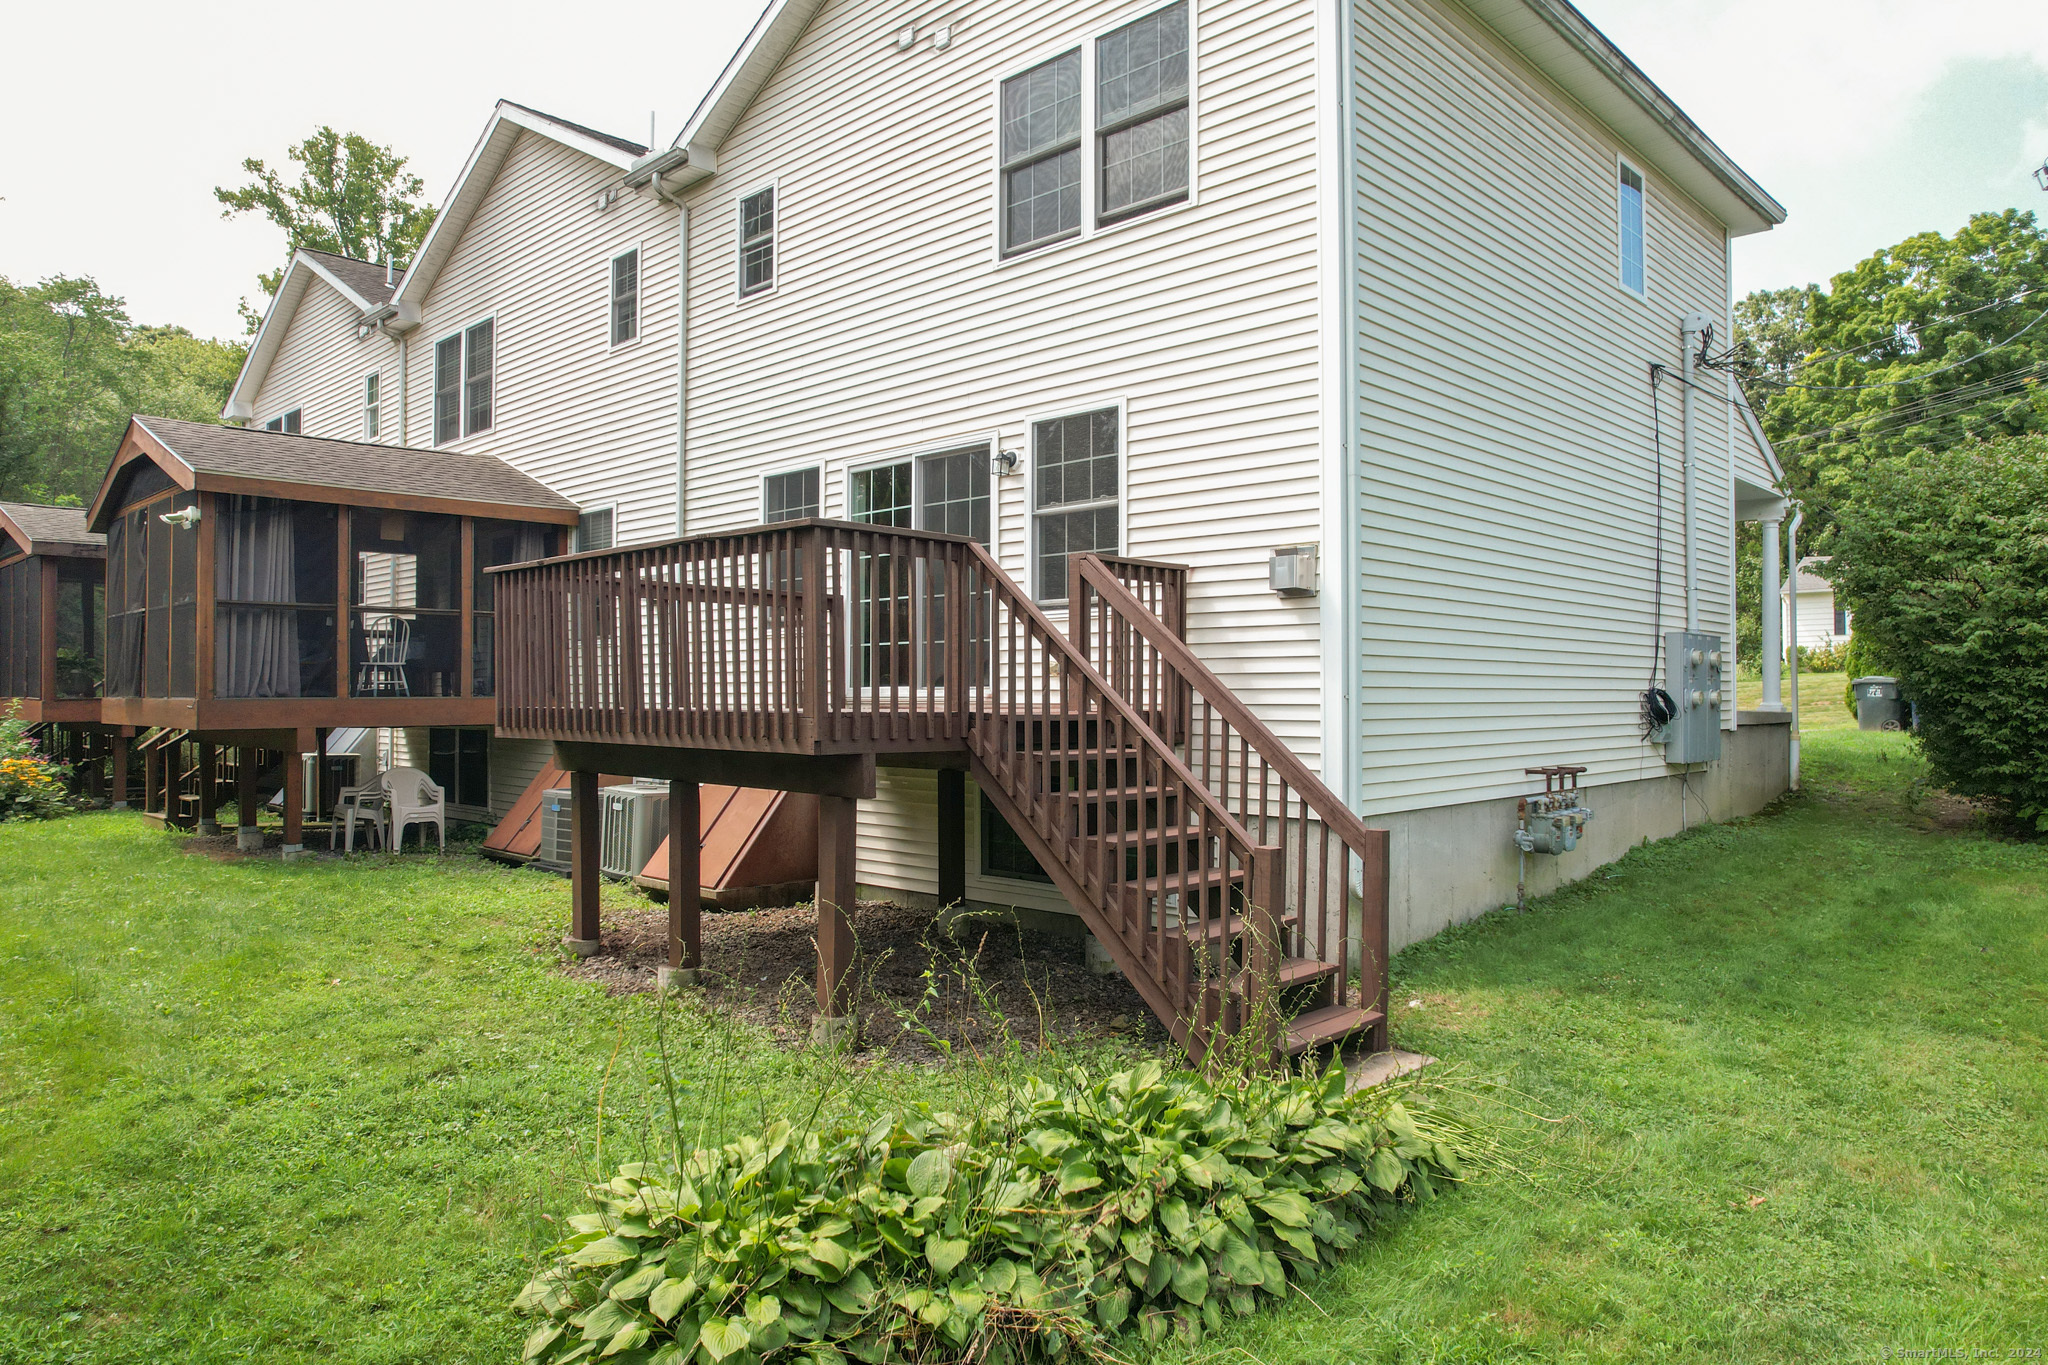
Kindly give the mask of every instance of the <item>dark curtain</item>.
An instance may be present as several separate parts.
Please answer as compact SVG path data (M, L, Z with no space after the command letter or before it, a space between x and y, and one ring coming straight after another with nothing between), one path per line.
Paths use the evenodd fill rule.
M296 602L294 521L290 504L275 499L235 497L223 499L216 548L216 691L222 697L292 697L300 694L300 660L296 610L280 604Z

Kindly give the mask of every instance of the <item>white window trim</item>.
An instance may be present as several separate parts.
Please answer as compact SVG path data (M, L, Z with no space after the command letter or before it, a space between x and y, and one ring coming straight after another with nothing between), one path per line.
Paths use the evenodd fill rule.
M1648 302L1650 278L1649 264L1650 222L1650 178L1623 154L1617 153L1612 178L1616 251L1613 280L1616 288L1625 295L1641 302ZM1625 170L1633 174L1642 182L1642 235L1644 288L1640 291L1629 286L1622 277L1623 245L1621 238L1621 174Z
M646 256L642 242L636 240L622 245L608 255L604 267L604 326L608 353L636 346L645 330L646 316ZM616 301L614 275L616 262L628 253L636 253L636 307L634 336L625 341L613 341L613 308Z
M362 439L367 442L384 443L384 388L381 376L381 369L368 371L364 376L362 387L361 415L362 419ZM369 430L369 414L374 407L377 417L377 429L374 433ZM377 398L374 404L369 400L369 387L374 382L377 387Z
M779 177L751 185L733 196L730 215L732 230L732 261L734 265L734 298L741 306L777 295L783 278L783 197L779 190ZM748 292L743 290L743 242L744 220L742 209L744 201L764 190L771 190L774 194L774 225L770 234L772 253L772 275L767 287Z
M1127 398L1119 395L1028 414L1024 421L1023 456L1027 469L1024 509L1025 520L1023 582L1027 594L1046 612L1065 611L1069 600L1065 597L1040 600L1034 595L1037 576L1036 529L1040 511L1036 498L1038 472L1033 434L1036 423L1112 408L1117 412L1120 463L1117 500L1118 556L1131 556L1128 513L1131 464L1130 430Z
M580 542L580 518L599 512L609 512L611 517L611 545L605 548L615 548L619 547L618 502L614 500L578 506L579 523L569 528L571 532L571 538L574 543L571 553L583 553L584 549Z
M1188 93L1189 179L1187 193L1181 200L1125 215L1107 224L1097 223L1097 196L1099 140L1095 107L1096 49L1102 37L1168 6L1171 0L1154 0L1126 11L1080 37L1042 48L1029 59L997 75L991 84L989 150L994 211L991 259L996 266L1012 265L1051 254L1127 228L1168 219L1200 204L1200 5L1197 0L1186 0L1189 14L1189 89ZM1080 231L1073 235L1014 251L1005 251L1002 153L1001 144L1003 83L1076 48L1081 52L1082 125Z
M814 460L765 471L760 476L757 488L759 515L762 519L762 524L767 524L767 485L770 479L815 470L818 474L818 517L824 517L827 488L825 464L824 460Z
M495 312L478 316L434 338L427 348L428 380L427 390L430 448L445 449L459 447L474 437L488 437L499 430L499 410L495 395L503 350L495 330ZM493 323L493 361L491 375L492 425L474 433L466 432L466 394L468 351L467 336L470 330L485 322ZM445 442L436 441L438 433L434 403L437 379L436 366L439 345L452 337L458 339L458 436Z
M260 428L273 434L304 434L303 403L282 411L262 423ZM299 429L296 433L285 430L283 423L294 414L299 414ZM277 427L273 429L270 423L278 423Z

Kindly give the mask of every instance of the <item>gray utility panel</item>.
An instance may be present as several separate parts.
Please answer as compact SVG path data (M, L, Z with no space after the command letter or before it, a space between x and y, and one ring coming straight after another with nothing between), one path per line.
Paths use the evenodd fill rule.
M1671 764L1694 764L1719 760L1721 753L1722 640L1716 635L1675 631L1665 634L1666 678L1665 687L1676 707L1675 717L1664 727L1665 761Z

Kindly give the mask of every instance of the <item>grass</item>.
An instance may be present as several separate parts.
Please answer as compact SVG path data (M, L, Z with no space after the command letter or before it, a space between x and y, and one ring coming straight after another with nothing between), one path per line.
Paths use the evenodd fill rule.
M1500 1079L1529 1117L1503 1110L1525 1177L1502 1173L1389 1225L1282 1311L1234 1324L1184 1358L1320 1365L1349 1361L1877 1359L1884 1349L2048 1346L2048 1223L2039 1212L2048 1177L2048 847L1994 842L1929 794L1908 739L1829 723L1819 702L1841 693L1806 679L1806 793L1761 816L1648 848L1521 915L1493 915L1409 950L1396 961L1396 1038L1445 1059L1445 1075ZM463 858L214 862L120 814L0 831L0 1361L509 1361L520 1333L502 1309L594 1163L596 1096L607 1084L607 1165L636 1140L629 1116L645 1112L645 1001L614 1000L553 970L564 883ZM700 1028L685 1044L729 1089L694 1097L706 1137L720 1138L816 1100L818 1066L735 1030ZM879 1068L851 1105L945 1096L954 1074Z

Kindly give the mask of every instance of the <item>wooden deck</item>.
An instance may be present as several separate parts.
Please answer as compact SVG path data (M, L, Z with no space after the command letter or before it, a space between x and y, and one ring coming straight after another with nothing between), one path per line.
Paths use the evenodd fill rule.
M497 570L499 733L552 741L572 783L577 842L570 942L581 952L597 948L596 774L625 770L673 782L670 881L696 885L696 786L710 782L815 793L819 799L819 1017L845 1015L844 972L850 950L856 801L874 795L876 766L930 766L941 770L937 859L942 900L964 891L964 773L973 777L1168 1028L1198 1058L1229 1042L1275 1056L1363 1035L1376 1049L1386 1046L1386 833L1367 829L1185 646L1185 568L1077 554L1070 565L1070 628L1063 634L977 543L962 538L847 522L813 520L584 554ZM671 966L688 970L699 954L692 907L672 912Z

